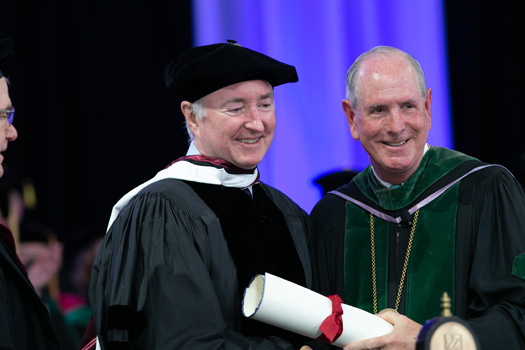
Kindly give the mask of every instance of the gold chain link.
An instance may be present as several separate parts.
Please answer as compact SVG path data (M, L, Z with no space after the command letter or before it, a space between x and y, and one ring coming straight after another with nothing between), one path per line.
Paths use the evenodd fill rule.
M411 230L408 244L403 268L398 289L396 301L394 310L397 312L399 307L400 302L408 265L414 234L418 218L419 210L417 210L414 215L414 218ZM371 251L372 271L373 306L374 313L378 312L377 292L375 251L374 224L373 216L370 212Z
M373 215L374 214L370 213L370 224L371 246L371 253L372 273L372 277L373 299L373 308L374 314L378 314L377 297L377 286L376 282L375 253L375 249L374 228L374 224Z

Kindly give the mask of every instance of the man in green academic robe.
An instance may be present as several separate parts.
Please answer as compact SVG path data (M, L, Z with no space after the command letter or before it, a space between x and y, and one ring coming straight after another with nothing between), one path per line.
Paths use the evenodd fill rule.
M360 56L349 69L347 76L347 94L343 106L353 138L359 140L369 155L371 164L349 183L328 194L316 205L311 214L314 232L313 251L314 288L326 295L339 294L345 303L375 313L395 326L388 335L347 344L346 350L369 349L414 349L424 321L440 315L440 299L444 291L452 298L452 313L463 319L478 339L481 349L524 349L525 342L525 191L518 181L503 167L487 164L456 151L428 145L427 138L431 125L431 89L427 89L422 69L417 61L408 54L392 47L377 47Z

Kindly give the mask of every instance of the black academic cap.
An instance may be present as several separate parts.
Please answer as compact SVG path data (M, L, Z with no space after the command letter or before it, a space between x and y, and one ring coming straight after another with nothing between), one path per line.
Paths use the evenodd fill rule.
M354 170L344 169L343 170L335 171L324 174L314 179L314 183L321 187L322 193L324 195L328 192L337 189L337 188L350 182L359 172Z
M168 91L189 102L193 102L215 91L227 86L244 81L253 80L264 80L275 86L291 82L298 82L298 77L295 67L281 62L262 54L233 43L227 44L216 44L191 48L171 62L165 69L165 78Z
M7 38L5 39L0 39L0 62L2 62L10 53L12 49L12 45L13 41L11 38ZM0 70L0 79L3 75L1 71Z

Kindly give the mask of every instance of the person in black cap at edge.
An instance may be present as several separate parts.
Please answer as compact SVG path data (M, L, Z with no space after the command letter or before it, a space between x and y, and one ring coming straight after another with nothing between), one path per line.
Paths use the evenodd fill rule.
M114 206L106 235L93 266L88 296L93 310L98 340L97 348L114 349L299 349L304 341L302 337L245 317L241 313L243 291L255 275L268 272L307 287L311 287L311 272L307 241L310 228L308 215L283 193L259 181L258 166L270 146L275 130L274 87L286 83L299 81L295 68L249 49L232 43L193 47L166 66L165 74L168 91L182 98L181 108L191 141L187 155L176 160L150 180L128 193Z
M56 349L60 348L51 320L49 312L45 306L28 278L27 273L16 252L16 245L12 232L0 222L0 349ZM9 96L7 80L0 70L0 153L7 149L8 142L16 140L17 136L17 130L13 124L14 110ZM0 63L10 54L12 47L12 39L0 39ZM0 177L4 172L2 162L4 157L0 154Z

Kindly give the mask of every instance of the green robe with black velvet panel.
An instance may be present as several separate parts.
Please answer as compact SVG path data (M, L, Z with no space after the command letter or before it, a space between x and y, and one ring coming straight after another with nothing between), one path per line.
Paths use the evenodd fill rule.
M419 323L440 314L440 297L445 290L452 298L454 314L467 320L478 336L483 349L522 349L525 343L525 193L522 187L507 170L498 166L490 166L466 176L433 201L420 209L399 311ZM311 214L314 231L314 287L323 294L339 294L347 304L373 312L370 224L370 213L343 198L329 194L318 203ZM354 178L353 182L338 189L338 191L393 216L399 215L400 210L409 208L422 199L483 163L457 152L437 147L427 151L417 171L400 188L388 189L379 183L369 167ZM410 228L374 217L378 309L394 308L409 236Z

